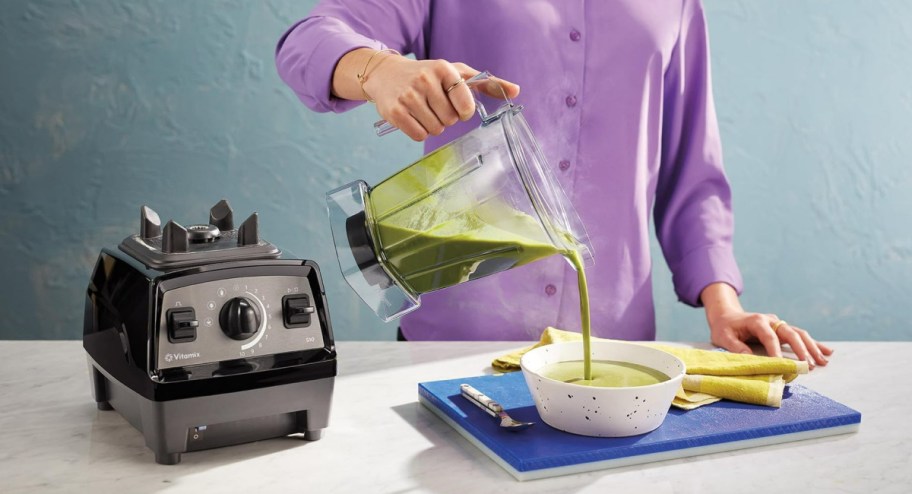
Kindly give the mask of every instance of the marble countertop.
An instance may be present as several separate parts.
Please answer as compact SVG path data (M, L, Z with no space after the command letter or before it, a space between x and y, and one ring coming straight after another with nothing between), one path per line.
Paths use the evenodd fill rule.
M658 492L665 493L758 492L908 492L912 485L912 383L906 362L912 352L912 342L835 342L836 353L828 366L799 377L797 382L862 412L862 422L858 433L525 482L517 481L417 402L417 382L489 374L491 358L519 346L515 343L338 342L339 364L329 428L318 442L284 438L185 454L180 465L157 465L141 434L115 412L98 411L91 396L85 355L79 341L28 342L1 341L0 350L0 462L3 472L0 490L5 493L42 492L194 492L328 492L383 493L495 491L524 492Z

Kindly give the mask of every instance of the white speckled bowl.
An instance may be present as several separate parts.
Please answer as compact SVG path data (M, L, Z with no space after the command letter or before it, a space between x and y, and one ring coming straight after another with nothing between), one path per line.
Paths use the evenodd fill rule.
M550 364L563 361L577 361L583 358L583 342L570 342L547 345L528 352L521 358L521 368L539 414L545 423L560 430L580 435L604 437L621 437L647 433L657 428L663 421L685 374L685 365L680 359L666 352L638 344L616 341L592 341L591 352L593 360L622 361L646 366L662 372L670 377L668 381L646 386L624 387L594 387L562 382L542 376L538 371Z

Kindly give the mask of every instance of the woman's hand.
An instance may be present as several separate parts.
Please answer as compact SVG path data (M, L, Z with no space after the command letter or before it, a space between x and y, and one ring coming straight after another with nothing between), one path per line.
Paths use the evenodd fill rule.
M430 135L440 135L446 127L471 118L475 110L475 103L470 90L463 81L477 75L479 71L462 63L453 63L443 60L414 60L392 53L381 53L368 49L359 49L348 53L340 61L334 73L333 91L336 96L348 99L364 99L369 98L375 102L378 114L414 140L422 141ZM497 84L485 84L478 89L494 98L503 98L504 92L509 99L516 97L520 90L518 85L498 78L503 94ZM371 55L375 55L367 68L363 85L356 79Z
M782 344L788 344L798 359L808 362L811 369L816 365L825 365L829 362L826 357L832 354L833 350L827 346L814 340L806 330L790 325L775 315L745 312L741 307L736 292L730 285L723 283L715 283L705 288L701 295L710 329L712 343L729 351L740 353L753 353L746 343L757 341L761 343L769 356L782 357Z

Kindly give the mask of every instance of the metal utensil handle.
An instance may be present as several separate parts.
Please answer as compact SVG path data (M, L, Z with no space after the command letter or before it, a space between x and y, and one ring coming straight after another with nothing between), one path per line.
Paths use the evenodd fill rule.
M384 136L398 130L394 125L385 120L379 120L373 124L376 134L380 137ZM482 71L472 77L465 80L465 84L471 89L472 85L481 82L493 79L493 76L487 71ZM475 99L476 109L483 122L489 117L487 111L473 91L473 98ZM502 85L498 84L504 100L511 104L513 103L506 95Z
M478 390L467 384L461 384L460 387L462 395L468 399L468 400L481 408L493 416L495 416L503 411L503 407L498 403Z

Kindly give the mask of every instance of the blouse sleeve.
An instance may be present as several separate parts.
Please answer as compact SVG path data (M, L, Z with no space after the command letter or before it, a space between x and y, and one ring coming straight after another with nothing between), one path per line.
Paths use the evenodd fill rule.
M734 256L732 243L734 226L730 187L724 172L719 131L712 97L708 35L702 6L698 0L684 0L679 37L665 74L662 149L661 166L657 186L654 215L658 239L672 273L676 293L681 301L691 306L701 306L700 295L705 287L714 282L727 282L740 294L743 282Z
M279 75L307 107L319 112L344 112L364 102L344 100L331 95L331 88L333 73L340 58L349 51L364 47L376 49L392 48L404 54L411 53L422 59L425 55L425 35L429 18L429 0L402 0L390 1L368 0L323 0L310 12L309 16L293 25L279 40L276 50L276 64Z

